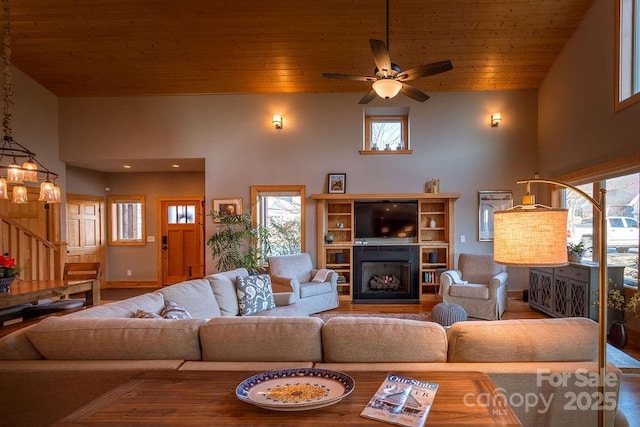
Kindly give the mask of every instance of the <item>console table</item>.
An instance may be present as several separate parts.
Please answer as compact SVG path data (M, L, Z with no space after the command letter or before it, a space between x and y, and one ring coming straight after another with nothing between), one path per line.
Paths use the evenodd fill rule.
M312 426L361 425L380 426L381 422L360 417L361 412L385 378L387 372L347 372L356 382L354 391L338 403L327 407L305 411L269 411L241 401L234 395L237 385L257 372L229 371L164 371L160 372L149 372L114 389L61 420L54 426L76 426L93 424L106 425L121 425L125 424L205 426L218 425L281 425ZM439 388L427 420L427 426L465 425L482 426L521 426L519 420L505 401L500 398L494 384L486 374L478 372L397 372L401 375L439 383ZM484 402L481 396L494 396L485 406L478 402ZM478 401L468 396L479 396Z
M539 310L554 317L587 317L598 322L598 307L594 304L597 300L598 282L598 263L571 263L567 266L551 268L530 268L529 293L529 305ZM617 289L623 290L624 266L608 265L608 276ZM620 311L610 309L607 313L608 328L614 320L622 320Z

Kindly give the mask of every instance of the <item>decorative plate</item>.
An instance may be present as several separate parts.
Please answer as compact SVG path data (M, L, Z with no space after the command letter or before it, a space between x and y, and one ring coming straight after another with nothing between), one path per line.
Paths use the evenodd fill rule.
M236 396L241 400L266 409L284 411L309 410L331 405L336 403L351 393L355 387L354 379L343 373L329 370L309 368L290 369L265 372L248 378L238 385L236 389Z

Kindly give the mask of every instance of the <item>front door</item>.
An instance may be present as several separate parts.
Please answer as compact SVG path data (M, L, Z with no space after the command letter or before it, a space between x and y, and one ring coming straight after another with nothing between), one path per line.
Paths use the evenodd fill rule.
M186 198L184 199L165 199L160 201L162 226L160 246L162 262L162 285L169 285L195 278L200 278L204 276L204 228L203 199L196 198L192 199Z

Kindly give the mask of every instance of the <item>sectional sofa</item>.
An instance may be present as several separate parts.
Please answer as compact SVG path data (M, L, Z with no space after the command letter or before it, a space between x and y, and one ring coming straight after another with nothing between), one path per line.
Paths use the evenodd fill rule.
M121 383L147 370L240 370L255 371L311 366L348 372L360 370L397 371L451 371L482 371L489 375L525 426L597 426L596 411L579 410L573 396L591 396L598 390L592 381L597 372L597 323L585 318L548 319L459 322L447 329L433 322L371 317L335 317L326 321L306 315L304 306L280 296L281 305L262 316L238 316L230 294L220 289L237 272L228 272L167 287L158 291L59 317L51 317L0 339L0 393L3 397L0 420L7 425L49 425ZM171 320L134 318L136 311L160 312L166 301L173 301L189 312L192 318ZM609 365L608 399L617 403L621 371ZM628 426L623 414L613 406L607 413L608 426Z

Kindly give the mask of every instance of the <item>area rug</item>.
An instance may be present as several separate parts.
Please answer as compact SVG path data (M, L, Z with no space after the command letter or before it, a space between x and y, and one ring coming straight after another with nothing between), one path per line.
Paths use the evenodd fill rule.
M613 346L609 344L607 344L606 354L607 358L607 362L612 364L618 368L625 373L640 373L640 361L627 354Z
M419 314L415 313L322 313L313 315L310 317L317 317L325 321L331 318L336 317L372 317L393 318L413 320L424 321L430 321L431 319L429 313L423 313Z

